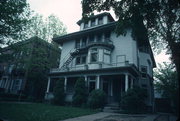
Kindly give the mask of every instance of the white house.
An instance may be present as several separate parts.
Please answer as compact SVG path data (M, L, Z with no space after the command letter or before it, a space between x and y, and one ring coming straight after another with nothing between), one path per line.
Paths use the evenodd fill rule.
M147 44L142 45L144 46L139 46L138 41L134 40L131 35L131 29L129 28L127 32L126 36L118 36L114 31L117 23L109 13L105 12L97 15L92 16L86 20L81 19L77 23L80 27L80 31L57 37L52 40L56 42L62 46L61 58L59 68L51 69L49 76L49 80L47 88L46 98L50 98L53 97L52 93L55 82L58 78L63 78L65 83L66 101L71 101L74 91L74 86L77 78L82 77L85 79L89 92L90 92L94 89L101 89L105 91L108 96L108 103L117 102L122 99L121 98L122 93L133 87L134 85L138 85L148 90L148 95L146 103L151 108L153 104L153 69L155 66L155 62L151 48L148 40Z

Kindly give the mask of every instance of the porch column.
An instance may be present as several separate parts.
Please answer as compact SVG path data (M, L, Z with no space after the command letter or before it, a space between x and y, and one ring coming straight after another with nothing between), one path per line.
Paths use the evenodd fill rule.
M88 88L88 82L86 74L84 77L85 81L85 84Z
M125 91L129 90L128 89L128 74L125 74Z
M67 86L67 77L64 77L64 92L66 92Z
M96 89L99 89L100 87L100 77L101 76L97 75L97 80L96 85Z
M50 83L51 80L49 76L48 78L48 80L47 91L45 92L49 93Z

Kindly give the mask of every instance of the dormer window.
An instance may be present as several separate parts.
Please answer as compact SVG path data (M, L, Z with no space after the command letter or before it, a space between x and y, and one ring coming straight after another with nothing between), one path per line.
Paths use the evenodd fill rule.
M101 16L98 20L98 25L104 24L103 23L103 18Z
M88 22L89 21L85 22L84 26L84 30L86 28L88 28Z
M91 27L95 26L95 19L94 19L92 20L91 21Z

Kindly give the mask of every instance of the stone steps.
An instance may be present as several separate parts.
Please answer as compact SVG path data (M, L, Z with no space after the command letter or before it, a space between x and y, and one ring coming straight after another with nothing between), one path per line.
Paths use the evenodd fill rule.
M118 103L110 103L112 104L108 104L104 107L103 112L116 113L120 112L121 110Z

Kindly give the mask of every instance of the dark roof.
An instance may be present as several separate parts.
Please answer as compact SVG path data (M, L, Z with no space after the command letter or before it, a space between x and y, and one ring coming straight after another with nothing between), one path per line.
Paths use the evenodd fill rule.
M106 12L104 12L102 13L97 15L93 15L87 18L88 19L83 19L83 18L76 23L79 25L86 20L94 19L95 18L102 17L106 15L108 16L111 21L115 21L113 17L112 17L110 13Z
M71 40L72 40L72 38L74 39L79 38L88 34L98 33L100 32L101 34L102 30L108 30L106 31L110 30L114 30L117 22L110 22L110 23L102 25L101 25L91 28L76 32L68 34L54 38L53 37L53 41L54 41L60 44L64 42L64 41Z

